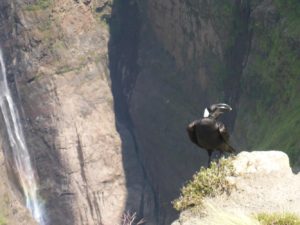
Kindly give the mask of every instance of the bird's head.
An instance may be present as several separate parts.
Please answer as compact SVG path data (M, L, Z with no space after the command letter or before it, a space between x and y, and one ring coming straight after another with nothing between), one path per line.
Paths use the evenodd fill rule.
M212 117L216 119L222 114L226 112L228 112L232 110L232 109L228 104L222 103L217 103L219 104L214 104L207 108L205 108L203 117Z

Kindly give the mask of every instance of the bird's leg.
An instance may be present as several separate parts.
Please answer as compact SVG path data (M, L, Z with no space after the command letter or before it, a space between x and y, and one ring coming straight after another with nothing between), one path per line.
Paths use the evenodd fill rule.
M211 165L211 158L213 151L214 150L207 150L209 158L208 161L208 167L212 166Z
M224 155L225 157L225 153L224 152L219 150L218 158L217 165L218 169L220 169L220 160Z
M219 151L219 161L224 155L225 157L225 153L223 151Z

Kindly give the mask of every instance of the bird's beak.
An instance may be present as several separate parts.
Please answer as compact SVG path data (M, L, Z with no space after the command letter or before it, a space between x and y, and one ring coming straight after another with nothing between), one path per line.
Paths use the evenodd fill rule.
M216 103L216 107L222 112L227 112L232 110L231 106L227 105L229 104L222 103L218 103L217 105Z

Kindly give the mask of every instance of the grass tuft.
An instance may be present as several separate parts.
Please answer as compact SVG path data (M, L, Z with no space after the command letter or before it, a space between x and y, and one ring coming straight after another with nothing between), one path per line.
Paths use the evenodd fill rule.
M234 213L226 210L215 204L211 203L209 201L204 203L207 216L199 220L199 224L197 221L197 225L261 225L257 218L247 215L247 213L241 210L236 209Z
M218 163L212 162L210 168L201 168L199 172L194 175L192 180L188 182L186 186L181 189L181 196L177 199L172 202L175 209L179 211L189 208L197 206L202 206L203 202L202 202L204 197L213 197L218 194L226 193L230 193L232 187L226 178L232 176L236 176L232 162L232 158L227 158L229 159L221 158Z
M266 213L261 213L257 215L257 219L259 220L261 225L300 225L300 219L297 215L290 213L272 213L270 214Z
M8 224L6 218L1 215L0 218L0 225L7 225Z

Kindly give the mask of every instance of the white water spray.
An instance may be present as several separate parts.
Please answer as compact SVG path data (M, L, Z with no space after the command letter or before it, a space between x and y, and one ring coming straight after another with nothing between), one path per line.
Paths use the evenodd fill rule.
M23 132L19 115L14 103L12 97L7 81L6 69L1 48L0 49L0 65L1 69L0 74L0 106L4 119L8 135L14 162L25 197L26 203L27 208L30 210L33 217L37 220L40 225L45 225L44 212L42 204L39 201L37 184L35 175L32 166L29 153L26 144Z

